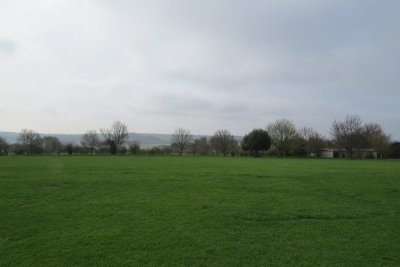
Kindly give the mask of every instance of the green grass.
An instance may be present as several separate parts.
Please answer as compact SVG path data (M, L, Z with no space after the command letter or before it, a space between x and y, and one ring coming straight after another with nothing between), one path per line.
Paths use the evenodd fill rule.
M60 157L0 157L0 266L244 266L294 265L299 266L357 266L400 265L400 161L371 161L232 158L212 157Z

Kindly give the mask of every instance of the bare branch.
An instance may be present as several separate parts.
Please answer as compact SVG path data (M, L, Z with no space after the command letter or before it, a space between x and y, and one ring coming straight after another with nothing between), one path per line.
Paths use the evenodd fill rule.
M227 130L217 130L211 139L211 143L213 147L217 152L221 153L225 156L233 150L238 146L238 142L235 140L233 135Z
M180 128L176 130L172 137L172 141L173 145L177 147L178 150L180 155L182 155L184 150L192 140L192 136L190 130Z
M107 143L110 147L110 150L112 154L116 154L127 141L129 137L128 129L127 126L119 121L115 121L111 127L110 129L102 129L100 130Z
M87 132L86 132L82 138L81 142L82 146L88 149L89 149L91 155L92 155L96 148L99 146L100 142L98 135L96 130L91 130Z
M290 120L282 119L268 125L266 129L274 145L278 152L278 156L284 153L288 153L293 145L293 143L297 136L297 131L295 126Z

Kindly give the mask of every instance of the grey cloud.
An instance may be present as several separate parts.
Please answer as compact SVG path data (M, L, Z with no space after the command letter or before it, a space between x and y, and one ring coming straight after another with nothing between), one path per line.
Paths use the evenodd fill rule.
M24 103L27 113L31 108L31 99L24 97L28 91L42 107L52 107L46 101L55 101L60 117L87 118L95 117L99 127L114 118L124 120L138 132L152 131L167 132L180 125L205 133L211 133L217 128L227 128L238 134L243 134L255 127L264 127L268 122L285 117L294 121L299 125L313 126L327 135L333 120L344 118L347 113L357 113L366 121L378 121L395 137L400 138L399 118L394 109L399 98L400 40L400 2L396 0L379 1L312 0L196 1L172 0L124 1L94 1L40 2L21 11L19 5L9 1L9 14L2 13L0 3L0 36L13 36L14 48L1 48L5 40L0 39L0 53L14 53L15 57L5 63L0 62L0 69L5 75L0 84L12 103ZM14 118L15 124L23 126L24 118ZM26 23L23 28L15 22L22 18ZM31 14L41 14L39 19L34 19ZM19 45L15 54L15 43ZM80 128L73 131L86 131Z
M186 116L195 116L201 114L206 114L215 111L215 105L206 99L198 97L193 96L189 94L183 92L179 93L162 93L154 97L153 98L150 103L151 110L150 112L156 114L160 116Z
M4 39L0 37L0 56L11 56L15 53L16 49L16 44L13 42L6 39Z

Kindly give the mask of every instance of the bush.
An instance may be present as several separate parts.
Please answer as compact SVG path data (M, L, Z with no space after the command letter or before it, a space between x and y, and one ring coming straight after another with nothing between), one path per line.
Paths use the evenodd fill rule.
M242 148L244 151L248 151L256 156L258 156L259 152L262 151L267 151L271 146L271 139L267 131L260 129L254 129L254 130L244 136L242 143Z

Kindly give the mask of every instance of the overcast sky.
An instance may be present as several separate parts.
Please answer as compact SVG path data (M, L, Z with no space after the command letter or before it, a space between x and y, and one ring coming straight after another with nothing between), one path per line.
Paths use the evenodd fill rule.
M0 131L19 131L23 128L31 128L44 133L81 133L87 130L108 127L115 119L126 123L131 132L170 133L179 127L187 128L197 134L211 134L218 129L227 129L236 135L242 135L254 128L263 128L270 122L283 118L291 120L298 126L312 126L328 137L333 120L343 120L347 114L357 114L366 122L378 122L395 138L400 138L400 0L242 0L151 0L141 1L115 0L40 0L34 1L0 0Z

